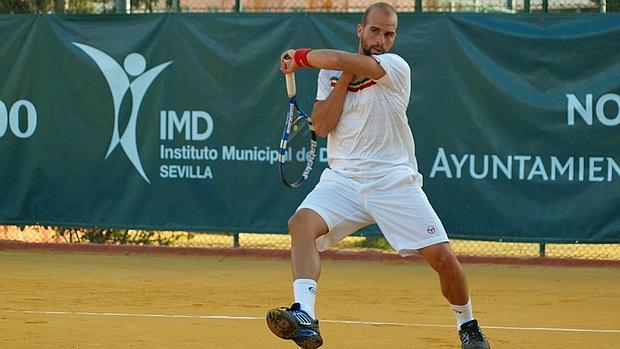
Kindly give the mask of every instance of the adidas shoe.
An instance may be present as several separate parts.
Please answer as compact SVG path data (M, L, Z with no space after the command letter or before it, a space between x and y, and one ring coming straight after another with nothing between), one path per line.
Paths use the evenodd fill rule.
M301 310L299 303L295 303L289 308L279 308L270 310L266 316L267 325L272 332L277 336L283 339L288 339L292 340L300 347L306 349L313 349L318 348L323 344L323 340L320 334L318 321L311 318L305 311Z
M478 324L477 320L475 319L462 324L459 331L459 335L461 342L461 349L490 349L490 346L485 336L482 332Z

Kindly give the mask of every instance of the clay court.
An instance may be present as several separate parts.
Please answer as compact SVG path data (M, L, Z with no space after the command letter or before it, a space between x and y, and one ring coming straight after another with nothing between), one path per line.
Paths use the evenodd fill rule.
M0 348L202 348L233 349L242 348L296 348L295 344L275 338L265 326L263 317L268 308L291 303L289 261L283 258L167 255L153 254L15 250L2 250L0 254ZM577 348L620 349L620 321L617 314L620 295L620 269L616 266L597 267L467 264L463 265L469 277L475 312L494 348L562 349ZM351 261L325 260L316 308L327 348L459 348L452 314L440 294L435 274L423 261Z

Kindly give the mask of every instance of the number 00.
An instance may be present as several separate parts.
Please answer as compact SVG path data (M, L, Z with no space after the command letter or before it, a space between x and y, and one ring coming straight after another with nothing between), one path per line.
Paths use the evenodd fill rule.
M21 138L27 138L33 135L37 126L37 112L33 103L22 98L14 103L9 110L4 102L0 101L0 138L4 136L8 128L9 128L16 137ZM23 132L20 127L20 118L23 114L26 118L26 128ZM20 111L25 108L25 114Z

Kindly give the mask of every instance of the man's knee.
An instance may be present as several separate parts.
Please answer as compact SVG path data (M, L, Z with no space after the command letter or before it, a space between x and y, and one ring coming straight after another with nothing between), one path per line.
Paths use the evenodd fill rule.
M460 264L454 255L450 253L441 254L436 257L434 263L434 269L440 272L449 272L454 270L460 268Z
M308 237L315 238L326 233L327 233L327 226L321 217L313 211L307 209L303 209L298 211L288 219L288 231L292 238L303 237Z
M442 246L438 246L434 249L425 254L423 254L426 259L433 269L439 273L450 272L456 269L460 269L460 264L458 260L447 244Z
M303 221L298 215L298 213L296 213L288 219L288 231L291 236L295 236L299 234L299 232L303 230Z

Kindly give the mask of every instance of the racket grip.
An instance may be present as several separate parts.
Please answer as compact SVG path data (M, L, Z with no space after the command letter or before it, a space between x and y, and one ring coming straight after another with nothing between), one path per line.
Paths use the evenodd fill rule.
M287 73L289 74L285 74L286 86L288 97L291 98L296 95L295 73Z

